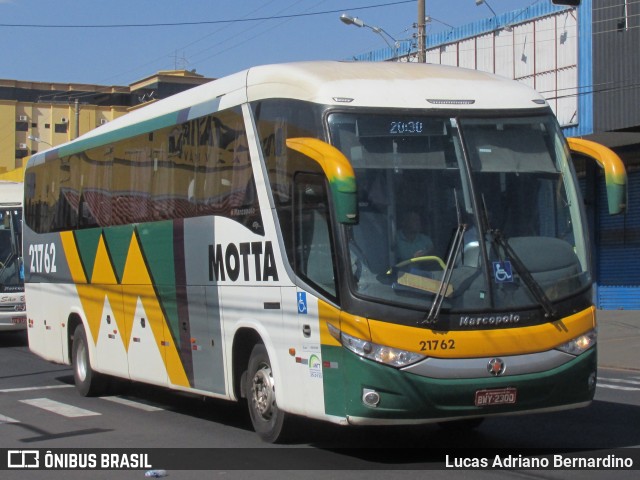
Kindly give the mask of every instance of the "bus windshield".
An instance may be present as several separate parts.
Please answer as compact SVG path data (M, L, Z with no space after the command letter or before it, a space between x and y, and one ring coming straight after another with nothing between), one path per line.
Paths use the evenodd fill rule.
M358 189L359 223L343 227L350 257L352 286L357 295L376 301L429 310L436 301L448 312L517 309L543 307L547 314L553 314L553 303L582 291L590 285L586 242L580 215L581 205L565 143L556 121L551 114L541 116L487 118L352 112L329 115L330 141L345 154L354 167Z
M13 291L22 291L23 287L24 275L22 264L22 211L21 207L0 207L0 287L2 292Z

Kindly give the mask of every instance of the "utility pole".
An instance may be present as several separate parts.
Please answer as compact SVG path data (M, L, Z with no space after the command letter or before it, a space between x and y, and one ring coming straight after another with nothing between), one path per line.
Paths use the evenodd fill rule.
M79 126L80 118L80 111L79 100L80 99L76 98L74 103L75 117L75 124L74 139L79 137L80 130Z
M418 29L417 33L418 37L418 63L426 63L426 27L425 23L426 13L425 0L418 0L418 16L417 23Z

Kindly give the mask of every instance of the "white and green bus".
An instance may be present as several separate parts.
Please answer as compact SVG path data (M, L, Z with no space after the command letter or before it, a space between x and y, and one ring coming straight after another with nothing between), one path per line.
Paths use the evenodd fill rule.
M9 331L18 331L26 329L26 310L24 288L24 273L22 261L22 216L23 184L19 182L0 180L0 332Z
M279 441L288 431L291 417L308 417L345 425L389 425L437 422L473 425L488 416L560 410L589 405L596 386L596 325L585 218L567 143L546 100L525 85L480 72L426 64L305 62L251 68L136 110L71 142L32 156L25 170L25 268L30 350L53 362L73 365L76 387L83 396L101 394L111 376L233 401L246 399L254 428L266 441Z

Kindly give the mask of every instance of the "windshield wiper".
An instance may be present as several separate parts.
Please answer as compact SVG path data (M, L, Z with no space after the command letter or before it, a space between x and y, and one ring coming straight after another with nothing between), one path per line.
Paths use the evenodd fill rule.
M459 223L455 232L451 249L450 249L440 286L433 301L428 315L422 322L422 324L431 324L435 322L438 316L447 291L449 287L454 265L463 243L464 234L466 230L466 224Z
M540 285L531 274L518 255L510 245L501 230L491 228L487 209L485 199L483 194L482 199L482 221L486 231L487 235L491 236L492 242L502 247L506 257L508 257L513 264L516 271L527 287L539 305L543 308L546 318L555 318L557 313L552 303Z
M501 246L507 256L513 264L516 271L545 313L545 318L555 318L557 313L552 303L540 285L531 274L520 258L508 242L500 230L491 229L487 232L492 237L494 242Z
M429 312L426 318L421 322L423 325L434 323L437 319L450 284L453 268L458 257L462 246L465 232L467 228L466 224L462 223L461 213L456 190L454 188L454 199L457 213L458 225L455 231L447 259L440 286L433 301Z

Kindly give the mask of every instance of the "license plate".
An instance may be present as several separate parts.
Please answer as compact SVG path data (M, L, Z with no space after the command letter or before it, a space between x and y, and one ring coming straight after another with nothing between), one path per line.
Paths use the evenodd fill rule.
M517 400L517 388L504 388L500 389L480 390L475 392L475 406L485 406L509 404L515 404Z
M25 324L26 322L26 317L12 317L12 323L17 325L18 324Z

